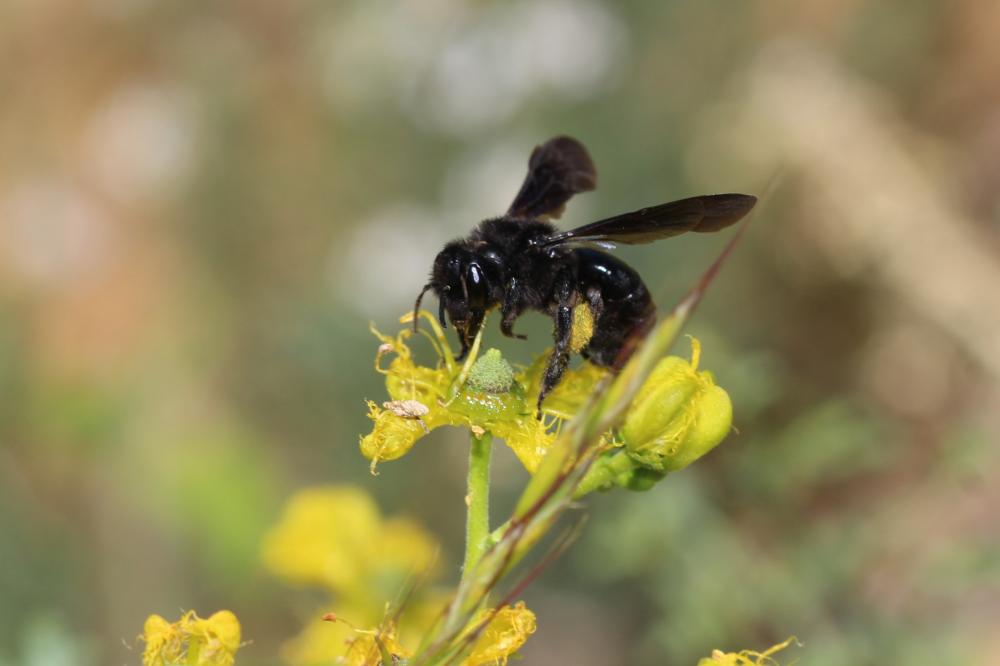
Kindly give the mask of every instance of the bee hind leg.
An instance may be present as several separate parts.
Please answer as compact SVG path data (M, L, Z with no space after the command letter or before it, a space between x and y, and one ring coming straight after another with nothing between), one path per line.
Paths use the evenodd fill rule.
M544 399L558 384L569 364L573 317L573 308L571 304L573 296L571 286L567 283L560 291L560 304L557 309L555 319L554 349L550 357L542 379L537 405L536 418L541 420L541 409Z

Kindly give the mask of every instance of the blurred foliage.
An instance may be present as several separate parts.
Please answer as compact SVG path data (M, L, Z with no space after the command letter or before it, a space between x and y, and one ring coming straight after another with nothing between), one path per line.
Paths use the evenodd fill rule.
M803 663L985 664L1000 661L1000 644L989 630L1000 621L1000 536L997 532L1000 341L1000 196L1000 9L994 2L817 1L804 3L542 1L505 3L261 2L216 5L109 0L92 3L13 1L0 8L0 485L0 665L139 663L141 618L190 608L233 608L253 644L240 651L240 664L269 664L322 600L290 594L258 567L260 540L293 490L312 483L364 483L390 515L408 513L443 539L442 563L457 563L462 530L450 509L463 495L465 441L444 428L372 484L356 442L369 427L364 400L382 395L367 322L388 330L411 304L439 245L510 203L532 146L559 132L578 136L591 150L600 174L599 190L570 202L566 226L686 195L722 190L765 194L746 239L690 327L712 351L718 383L731 391L737 432L696 469L680 471L644 497L594 497L588 535L526 596L540 629L524 651L526 663L692 664L715 648L728 652L799 636ZM674 301L725 240L705 235L618 251L645 276L662 308ZM505 340L493 329L484 343L525 364L545 345L548 322L527 317L528 343ZM497 510L507 505L522 471L499 454L494 471Z

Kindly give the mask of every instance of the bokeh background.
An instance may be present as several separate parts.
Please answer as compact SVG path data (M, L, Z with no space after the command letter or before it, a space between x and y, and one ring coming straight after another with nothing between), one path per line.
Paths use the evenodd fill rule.
M260 540L291 492L316 483L357 484L374 494L385 512L416 518L443 541L442 561L455 574L461 546L465 443L459 432L441 431L372 478L356 444L367 427L364 398L382 399L369 320L388 332L408 309L440 244L506 208L520 183L531 146L561 132L583 139L599 167L599 190L574 199L561 223L568 225L683 196L724 190L764 194L748 234L689 328L705 344L703 362L734 397L737 432L707 458L645 494L613 493L592 498L586 535L525 596L541 627L523 652L527 664L691 664L714 649L762 648L795 633L805 645L795 655L807 664L1000 664L1000 389L1000 4L978 0L634 1L203 2L7 0L0 13L0 664L48 666L139 663L136 637L147 614L232 608L249 640L239 664L272 664L315 606L308 592L283 585L260 565ZM724 235L694 237L618 251L645 275L663 307L678 298L725 243ZM508 345L494 329L489 340L522 362L545 347L548 323L536 314L523 321L530 341ZM503 450L494 469L498 516L526 477Z

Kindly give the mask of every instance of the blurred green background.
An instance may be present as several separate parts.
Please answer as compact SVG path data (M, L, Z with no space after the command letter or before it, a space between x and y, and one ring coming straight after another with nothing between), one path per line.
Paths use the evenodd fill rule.
M506 208L522 179L530 148L557 133L572 134L589 146L600 174L598 191L572 200L564 226L692 194L731 191L763 194L753 225L689 328L705 345L702 362L732 394L738 431L708 457L647 493L594 496L586 535L525 595L540 628L523 653L527 664L691 664L714 649L762 648L795 633L805 645L794 653L805 664L1000 664L1000 389L1000 4L978 0L651 1L369 2L156 2L152 0L7 0L0 10L0 664L35 666L137 664L136 637L147 614L234 609L252 643L241 651L239 664L276 664L281 642L297 633L316 600L273 579L259 565L259 541L291 492L312 483L355 483L374 493L386 513L412 515L442 538L449 567L460 561L465 443L459 432L438 432L372 478L356 444L367 427L364 398L383 399L367 322L391 332L414 298L441 243ZM722 235L684 238L618 252L641 270L664 309L684 292L727 239ZM545 346L548 321L534 314L523 322L529 342L508 344L491 325L490 340L524 363ZM498 517L526 477L505 450L494 468Z

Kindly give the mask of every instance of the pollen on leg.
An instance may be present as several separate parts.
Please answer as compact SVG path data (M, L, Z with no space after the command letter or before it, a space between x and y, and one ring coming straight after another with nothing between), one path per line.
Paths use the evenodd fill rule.
M593 313L589 305L585 303L578 303L573 310L573 319L570 343L570 348L574 353L578 353L588 344L594 333L594 322Z

